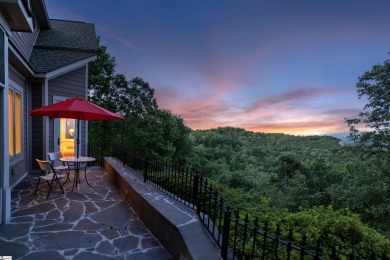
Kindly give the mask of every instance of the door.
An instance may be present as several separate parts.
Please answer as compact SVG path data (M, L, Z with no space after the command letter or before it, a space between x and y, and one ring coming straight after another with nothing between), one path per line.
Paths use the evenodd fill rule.
M64 157L75 156L76 131L76 119L58 118L54 118L54 151L60 151ZM62 101L66 99L66 97L60 97L57 96L53 97L54 104L55 103Z
M71 119L59 118L60 124L59 139L56 141L60 143L59 145L59 149L63 155L64 156L66 157L75 155L75 124L75 119Z

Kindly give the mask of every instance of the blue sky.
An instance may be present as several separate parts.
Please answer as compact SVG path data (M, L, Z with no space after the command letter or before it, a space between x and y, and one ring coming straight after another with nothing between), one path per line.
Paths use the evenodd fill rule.
M183 118L187 125L193 129L207 129L222 126L232 126L258 132L274 132L298 135L325 134L348 132L344 119L356 116L363 107L365 100L359 100L355 86L359 76L376 64L381 64L389 58L390 44L390 1L382 0L363 1L359 0L296 1L266 0L107 0L84 1L79 0L46 0L49 18L90 22L95 24L97 34L101 39L101 44L107 46L109 54L115 57L117 62L116 72L123 74L129 79L138 76L148 82L155 90L159 107L170 110Z

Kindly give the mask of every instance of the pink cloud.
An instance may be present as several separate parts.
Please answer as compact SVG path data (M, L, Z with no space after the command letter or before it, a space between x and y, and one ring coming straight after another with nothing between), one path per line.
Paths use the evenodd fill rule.
M142 49L136 46L132 43L129 41L110 32L110 30L104 27L97 25L96 24L96 28L103 32L105 35L117 41L125 46L130 49L141 53Z
M304 121L299 121L299 118L296 118L296 121L290 122L277 121L275 122L240 122L236 123L232 122L231 123L221 124L220 122L210 121L205 124L201 122L193 122L193 129L207 129L220 127L227 126L243 128L247 130L256 132L277 133L282 133L300 135L314 135L332 133L347 132L348 130L347 126L344 122L343 118L337 116L328 117L324 120L320 120L314 117L307 119Z
M206 94L196 97L188 97L183 93L166 89L159 89L156 94L160 106L169 109L182 116L188 126L194 129L207 129L226 126L238 127L257 132L269 132L307 135L312 134L321 134L341 132L348 132L347 126L344 122L344 118L351 114L357 114L358 110L343 108L331 110L328 106L315 105L309 106L300 104L319 98L329 96L334 91L327 89L301 89L289 90L276 96L262 97L246 107L238 107L223 100L218 95L214 96Z

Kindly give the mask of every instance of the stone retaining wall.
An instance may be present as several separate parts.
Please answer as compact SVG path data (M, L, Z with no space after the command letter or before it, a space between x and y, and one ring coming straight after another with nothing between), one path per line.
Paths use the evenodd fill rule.
M109 157L105 157L103 161L103 166L110 179L119 189L125 199L136 213L141 220L172 256L175 259L220 259L220 251L198 218L196 212L165 195L147 183L144 182L142 178L129 167L123 166L122 162L115 158Z

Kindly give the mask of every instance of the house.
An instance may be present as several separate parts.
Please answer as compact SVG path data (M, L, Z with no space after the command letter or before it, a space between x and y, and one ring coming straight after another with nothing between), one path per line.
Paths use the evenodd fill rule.
M34 159L46 159L48 152L61 150L65 155L74 155L75 140L74 135L75 123L74 119L53 119L46 117L29 117L30 110L64 100L70 97L81 97L86 98L89 73L89 65L96 57L98 48L97 44L94 24L81 22L57 20L49 19L44 0L0 0L0 223L5 224L10 217L11 189L28 174L39 168ZM82 122L81 129L81 155L85 155L87 151L87 132L88 126L86 122Z

